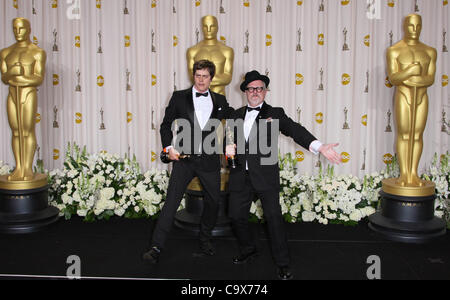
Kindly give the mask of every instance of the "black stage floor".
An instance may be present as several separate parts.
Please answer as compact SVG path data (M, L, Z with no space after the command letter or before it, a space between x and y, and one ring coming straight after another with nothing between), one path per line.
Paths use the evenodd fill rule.
M199 257L193 254L198 250L197 239L174 227L165 251L161 255L160 263L155 266L145 264L141 258L149 245L149 241L155 220L131 220L119 218L91 223L83 222L79 217L68 220L60 220L44 231L25 235L0 235L0 278L36 278L32 276L57 276L47 278L63 278L71 264L66 262L69 256L76 255L80 258L81 278L92 277L152 279L236 280L269 280L276 279L276 268L272 260L264 224L252 224L258 235L260 254L258 258L247 265L233 265L231 259L237 252L236 240L232 237L221 237L213 240L218 254L212 257ZM403 244L387 241L375 235L368 227L366 222L361 222L358 226L352 227L340 225L325 225L307 223L293 224L286 224L292 261L291 266L295 279L304 280L314 279L359 280L367 280L367 270L373 265L367 262L369 256L376 255L380 260L381 279L405 280L434 279L450 279L450 233L432 243L423 245Z

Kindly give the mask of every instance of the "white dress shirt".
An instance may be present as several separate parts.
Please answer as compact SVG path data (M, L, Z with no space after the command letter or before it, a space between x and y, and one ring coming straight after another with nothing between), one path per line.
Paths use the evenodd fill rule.
M244 135L246 140L248 140L250 133L252 127L260 111L254 110L250 112L246 112L244 123ZM263 104L262 102L261 104L255 107L250 107L253 108L261 108Z
M193 86L192 90L193 94L193 101L194 105L195 113L196 116L201 129L203 130L211 115L213 108L213 104L210 92L208 91L207 90L208 96L206 97L202 96L200 97L196 97L197 90Z

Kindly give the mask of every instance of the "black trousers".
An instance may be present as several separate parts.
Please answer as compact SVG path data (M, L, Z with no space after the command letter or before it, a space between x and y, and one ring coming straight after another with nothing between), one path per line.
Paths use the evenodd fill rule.
M229 216L232 221L233 229L238 241L241 253L248 253L256 248L254 237L249 228L249 214L252 202L256 195L261 201L267 225L272 253L276 265L281 267L289 265L290 260L284 221L282 216L278 190L271 190L259 192L255 190L248 174L245 177L245 184L243 189L239 191L231 191L229 197Z
M173 168L169 181L167 196L156 225L153 234L151 245L163 249L168 236L173 225L173 221L178 208L188 185L194 177L198 177L202 185L204 194L204 206L201 220L199 237L202 242L210 239L212 230L215 226L218 218L220 193L220 169L212 171L204 171L198 166L202 164L202 157L194 157L187 160L182 160L175 162Z

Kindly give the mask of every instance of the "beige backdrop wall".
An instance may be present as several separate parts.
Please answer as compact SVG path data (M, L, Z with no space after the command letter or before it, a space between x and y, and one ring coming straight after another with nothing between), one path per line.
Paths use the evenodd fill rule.
M272 105L284 107L293 119L300 122L324 142L339 142L338 151L343 153L346 163L336 168L336 173L360 176L383 169L395 152L395 133L385 131L389 124L395 132L393 113L393 89L387 81L385 54L387 47L402 38L402 24L404 16L417 10L423 17L422 41L438 50L436 82L429 90L430 108L424 140L426 145L421 162L421 170L431 161L434 153L441 154L448 150L449 134L444 131L443 113L450 115L448 77L450 72L449 53L442 50L450 45L448 36L443 33L449 30L449 0L247 0L13 0L2 0L0 4L0 48L14 43L11 22L14 17L26 17L31 21L33 41L46 50L48 55L46 80L39 90L39 103L36 129L40 148L39 155L48 169L61 168L68 141L86 145L89 152L106 151L119 154L135 153L144 170L153 167L165 168L156 157L161 148L159 130L165 107L174 89L190 88L186 63L186 49L202 39L200 23L202 15L213 14L219 19L219 38L235 51L233 80L227 89L228 100L236 109L246 103L238 87L245 72L255 69L268 74L272 80L267 100ZM281 152L297 155L300 173L317 173L318 159L283 136L280 142ZM7 86L0 87L2 105L5 109L0 110L0 159L12 165L14 161L10 148L10 133L6 113Z

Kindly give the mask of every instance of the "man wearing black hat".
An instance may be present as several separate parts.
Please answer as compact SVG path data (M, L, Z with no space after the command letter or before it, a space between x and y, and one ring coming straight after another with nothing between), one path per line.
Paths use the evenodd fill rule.
M261 200L265 219L267 223L273 257L278 268L278 275L280 279L292 279L286 234L279 201L280 181L278 161L268 162L267 158L271 154L266 151L268 145L275 146L276 156L278 158L278 138L279 132L290 137L298 144L316 154L320 153L333 163L340 164L341 156L333 148L339 144L323 144L319 141L305 128L288 117L282 108L271 106L265 102L265 98L270 79L256 71L252 71L246 74L245 79L240 88L246 95L249 104L232 113L230 117L236 124L239 120L243 121L243 126L233 126L235 144L227 145L226 150L227 157L236 155L238 163L236 168L230 170L229 185L229 215L232 221L234 231L237 237L240 249L240 254L232 260L234 264L244 264L257 256L257 250L248 226L249 211L255 196Z

